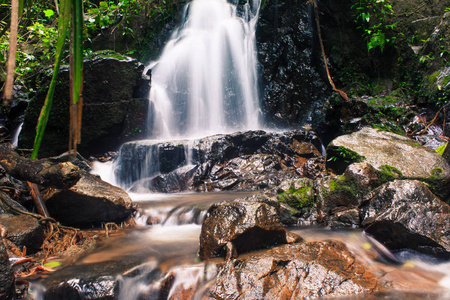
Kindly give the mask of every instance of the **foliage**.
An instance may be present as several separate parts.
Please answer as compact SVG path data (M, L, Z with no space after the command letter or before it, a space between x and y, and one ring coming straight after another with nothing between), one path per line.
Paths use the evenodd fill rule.
M342 174L349 165L355 163L362 162L365 158L365 157L350 149L343 146L337 147L327 147L327 167L333 170L339 174Z
M382 53L387 45L393 45L396 39L395 35L393 34L393 30L396 26L396 24L390 24L386 22L386 18L388 15L393 13L393 8L388 0L359 0L354 4L352 5L352 9L355 10L355 17L354 21L363 32L363 35L366 41L368 51L369 51L378 47Z
M44 0L35 0L33 1L26 1L22 11L22 16L19 21L18 45L16 63L16 84L27 86L26 81L35 75L51 68L55 58L58 35L58 10L54 1ZM148 39L148 35L141 38L135 36L133 23L136 16L159 20L163 22L167 19L173 17L173 5L178 5L178 0L158 0L154 1L134 0L115 0L105 1L91 0L84 2L84 20L83 43L88 44L103 31L107 30L120 32L121 36L128 37L133 41L143 39ZM10 3L1 3L0 24L0 81L4 81L6 70L5 60L9 46L9 17ZM67 45L62 51L62 63L68 63L69 51ZM122 54L133 55L135 51L127 51ZM88 47L84 54L92 52Z
M436 152L442 156L444 155L444 152L447 146L448 146L448 141L447 143L440 146L436 149Z
M362 162L365 158L366 157L360 155L356 152L350 149L343 146L338 146L340 147L329 149L329 154L331 154L329 157L327 161L334 161L341 160L346 163L351 164L349 163Z
M70 136L69 151L73 149L76 151L76 145L80 142L81 120L81 113L82 99L81 95L82 89L83 56L82 43L83 15L82 0L60 0L59 5L61 10L58 22L58 37L55 62L53 74L49 89L39 117L31 159L36 159L38 154L51 109L54 91L57 83L57 79L62 59L62 55L66 37L69 30L69 24L71 24L71 48L72 52L70 61L71 93L70 120Z

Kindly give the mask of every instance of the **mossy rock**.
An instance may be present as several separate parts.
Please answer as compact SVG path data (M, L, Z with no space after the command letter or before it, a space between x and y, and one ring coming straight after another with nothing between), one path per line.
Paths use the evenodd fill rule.
M314 181L310 179L305 178L301 178L301 179L293 181L289 184L289 188L283 192L279 193L277 197L280 202L285 203L299 211L304 210L308 210L313 207L315 202L315 198Z
M443 200L447 199L450 195L450 190L447 188L450 183L450 166L444 158L433 150L420 145L415 141L410 138L372 128L366 127L361 130L351 134L338 137L329 144L328 149L340 147L345 147L365 157L364 161L370 164L380 171L387 181L397 178L408 179L418 179L426 182L432 186L432 190Z

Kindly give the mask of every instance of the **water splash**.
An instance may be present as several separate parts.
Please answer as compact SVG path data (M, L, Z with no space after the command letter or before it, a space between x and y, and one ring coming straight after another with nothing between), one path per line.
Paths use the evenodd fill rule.
M257 88L255 28L259 12L260 0L245 4L240 9L224 0L194 0L186 6L184 20L165 47L159 60L149 65L145 71L152 69L152 86L150 94L151 107L149 123L153 137L162 138L185 137L198 137L218 133L226 133L239 130L260 128L258 94Z

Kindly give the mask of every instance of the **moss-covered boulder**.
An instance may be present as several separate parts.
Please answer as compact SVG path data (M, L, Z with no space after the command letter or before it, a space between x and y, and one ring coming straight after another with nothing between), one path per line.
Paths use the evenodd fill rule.
M81 140L78 150L82 155L87 156L117 149L122 142L142 136L145 130L145 123L148 107L148 100L142 97L147 95L142 90L142 85L147 87L147 93L149 88L149 83L141 81L141 70L137 61L129 58L108 52L97 56L84 62L84 71L83 100L84 101ZM63 68L60 72L48 123L41 148L39 157L53 156L67 151L69 132L69 72L67 68ZM34 140L37 121L46 96L47 89L51 76L44 76L40 85L41 89L30 102L26 113L23 127L19 139L19 148L32 148Z
M327 152L332 154L332 151L343 147L355 153L364 158L363 161L368 163L384 173L387 176L402 178L419 179L427 182L432 186L433 192L444 200L450 196L450 190L447 188L450 183L450 166L444 158L433 150L425 147L410 138L381 130L366 127L361 130L351 134L338 137L329 144ZM328 160L332 159L329 155Z

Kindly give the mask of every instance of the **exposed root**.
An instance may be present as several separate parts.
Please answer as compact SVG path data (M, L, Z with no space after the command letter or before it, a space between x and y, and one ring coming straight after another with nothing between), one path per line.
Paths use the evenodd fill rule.
M433 119L431 121L425 128L418 133L417 134L417 135L421 135L425 133L426 133L430 126L434 124L438 117L441 111L444 110L445 113L445 108L450 105L450 103L447 103L447 104L440 108ZM445 125L445 116L444 118L444 123ZM444 125L444 130L445 130L445 126Z

